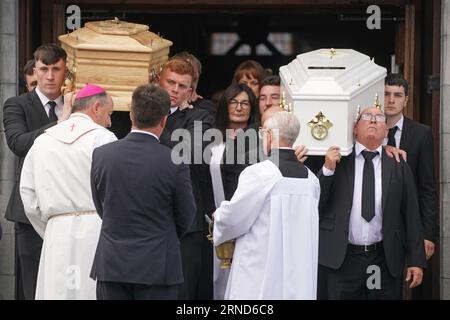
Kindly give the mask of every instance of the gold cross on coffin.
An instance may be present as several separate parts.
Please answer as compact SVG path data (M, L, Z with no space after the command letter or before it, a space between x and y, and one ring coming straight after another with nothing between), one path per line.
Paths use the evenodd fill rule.
M317 140L321 140L325 139L328 134L328 129L332 127L334 125L322 114L324 113L320 112L308 123L308 125L311 129L311 135Z

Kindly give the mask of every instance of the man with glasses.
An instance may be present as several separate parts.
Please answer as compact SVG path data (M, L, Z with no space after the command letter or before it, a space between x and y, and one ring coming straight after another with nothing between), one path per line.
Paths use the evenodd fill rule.
M325 157L325 163L319 175L321 190L321 197L319 209L320 220L319 261L319 286L325 286L328 299L402 299L402 280L410 281L411 288L421 284L423 273L422 269L426 264L422 230L414 178L408 165L403 161L397 162L392 158L388 157L382 145L388 131L385 116L379 108L371 107L363 110L354 127L355 143L353 153L342 159L338 147L331 147ZM405 259L407 264L406 277L404 273Z

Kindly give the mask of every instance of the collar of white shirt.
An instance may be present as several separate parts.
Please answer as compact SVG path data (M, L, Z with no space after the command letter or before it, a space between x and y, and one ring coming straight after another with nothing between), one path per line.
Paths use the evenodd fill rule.
M402 114L401 117L393 127L397 126L398 127L398 131L400 131L401 133L403 126L404 121L404 117Z
M43 106L45 107L50 100L40 91L38 87L35 88L36 93L38 96ZM61 94L60 96L52 101L56 102L57 106L60 107L63 105L63 98Z
M159 142L159 138L154 134L150 132L141 130L131 130L130 134L131 133L141 133L149 135L155 137Z
M171 107L170 110L170 115L174 113L179 107L177 106L175 107Z
M355 143L355 157L359 156L361 153L361 152L365 150L370 151L378 151L378 155L380 155L381 157L382 151L382 146L380 146L375 150L369 150L363 145L357 141Z

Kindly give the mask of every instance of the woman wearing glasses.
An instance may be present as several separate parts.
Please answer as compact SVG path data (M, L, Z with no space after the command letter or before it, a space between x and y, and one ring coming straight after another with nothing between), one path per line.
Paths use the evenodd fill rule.
M217 129L222 133L222 141L216 141L216 145L211 149L212 155L210 163L210 168L211 178L214 196L214 207L219 207L221 202L225 200L230 200L236 190L239 176L242 170L248 165L257 162L256 158L251 162L248 158L248 154L250 150L258 152L258 136L257 132L260 117L257 99L250 88L244 84L232 84L225 91L219 102L217 111L216 124ZM221 261L214 256L214 299L219 300L223 300L228 277L229 269L220 269Z

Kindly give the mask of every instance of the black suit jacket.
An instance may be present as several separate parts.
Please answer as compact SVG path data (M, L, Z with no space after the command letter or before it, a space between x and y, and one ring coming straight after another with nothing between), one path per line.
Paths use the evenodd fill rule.
M397 163L394 158L389 158L383 150L381 162L382 178L382 223L383 245L388 269L393 277L398 277L402 275L405 264L405 257L407 266L426 267L426 262L423 241L423 235L414 181L411 171L406 162ZM353 201L355 166L355 157L354 153L342 158L333 175L327 177L320 171L318 176L321 184L321 195L319 207L320 222L319 243L319 264L335 269L339 269L344 260L348 243L349 220Z
M213 119L217 118L216 117L216 106L211 100L200 98L198 98L198 99L192 102L193 107L195 108L204 110L208 112Z
M176 129L185 129L190 134L191 144L185 144L185 149L189 149L190 157L189 156L191 178L193 191L197 207L197 214L189 232L203 231L206 227L204 214L212 214L204 203L208 201L209 195L207 191L210 185L210 179L208 166L203 162L203 150L210 142L207 141L203 142L201 136L207 130L214 127L214 120L210 114L204 110L194 108L190 109L178 110L171 114L167 119L166 126L160 137L161 144L165 145L172 149L176 146L179 147L180 141L172 141L171 136ZM197 154L197 160L200 160L200 163L195 163L195 154ZM198 138L194 140L194 135Z
M237 135L236 139L227 138L225 142L226 146L223 155L220 167L225 198L225 200L231 200L237 187L240 174L246 167L266 159L266 157L263 153L262 149L262 145L258 136L259 121L255 123L251 124Z
M19 190L20 182L20 176L24 159L28 151L34 143L34 140L48 128L56 124L56 122L50 122L43 106L35 90L18 96L10 98L5 102L3 110L3 121L7 143L11 151L19 158L15 172L15 178L13 190L9 200L5 215L6 219L24 223L30 223L25 214Z
M170 149L158 143L156 138L143 133L131 133L123 139L97 148L93 154L91 174L91 186L95 206L103 221L99 240L90 277L103 281L119 282L152 285L171 285L183 283L183 279L179 239L185 234L193 220L196 208L193 196L188 165L176 165L172 162Z
M411 120L405 117L403 125L399 148L407 152L407 161L415 179L417 189L419 205L424 233L424 238L431 241L436 241L436 223L437 201L436 186L434 164L434 146L432 132L430 127Z

